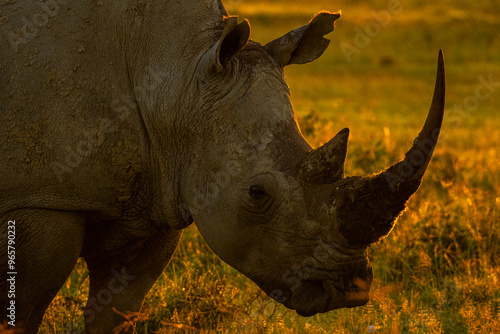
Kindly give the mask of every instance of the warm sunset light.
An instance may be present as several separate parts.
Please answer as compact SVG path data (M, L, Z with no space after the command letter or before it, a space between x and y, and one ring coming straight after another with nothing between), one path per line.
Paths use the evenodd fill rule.
M463 0L327 0L234 0L82 2L49 0L32 2L6 1L0 4L0 279L0 333L291 333L500 333L500 2Z

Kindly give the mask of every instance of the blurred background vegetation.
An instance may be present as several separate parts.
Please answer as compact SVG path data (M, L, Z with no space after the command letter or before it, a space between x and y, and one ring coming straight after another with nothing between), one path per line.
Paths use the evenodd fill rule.
M264 44L307 22L318 10L342 11L342 16L337 22L330 47L319 60L311 64L285 68L300 126L307 140L314 146L322 144L344 127L352 128L346 168L346 175L364 175L376 172L402 158L422 126L432 97L438 49L443 49L447 67L447 107L441 138L421 188L413 197L392 233L370 249L369 256L376 272L371 301L364 307L337 310L305 319L270 300L254 283L218 259L208 247L194 225L187 229L173 260L147 298L144 315L134 315L139 321L137 328L139 333L336 333L487 333L500 332L499 306L500 302L500 165L499 161L500 125L500 33L500 2L493 0L478 1L466 0L386 0L364 1L233 0L224 2L231 13L250 20L253 39ZM88 291L87 273L83 260L78 265L46 314L41 333L81 332L83 326L82 310ZM400 10L387 16L382 14L395 6ZM385 24L377 23L376 16L386 18Z

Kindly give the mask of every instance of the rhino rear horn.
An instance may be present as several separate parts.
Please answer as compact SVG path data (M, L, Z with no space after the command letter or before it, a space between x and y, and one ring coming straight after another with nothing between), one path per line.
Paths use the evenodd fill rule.
M311 185L314 184L329 184L344 178L344 166L347 152L347 148L349 133L349 129L345 128L327 143L317 149L310 152L306 157L302 163L299 172L299 177L302 181Z
M292 64L302 64L314 61L321 56L329 45L330 41L323 37L334 30L334 22L342 15L338 13L320 12L312 19L309 24L293 30L281 37L268 43L266 47L278 60L283 67Z
M238 24L237 22L238 18L235 16L231 16L224 19L224 25L225 25L220 38L203 56L198 66L197 73L198 78L203 78L208 75L217 73L222 71L228 62L240 52L244 49L248 42L250 37L251 28L247 19Z

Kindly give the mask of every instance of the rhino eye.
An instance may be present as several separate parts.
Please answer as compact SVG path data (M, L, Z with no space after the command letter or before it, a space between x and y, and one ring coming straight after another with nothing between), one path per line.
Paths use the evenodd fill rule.
M249 190L249 195L254 199L259 200L263 199L267 195L265 191L259 186L251 186Z

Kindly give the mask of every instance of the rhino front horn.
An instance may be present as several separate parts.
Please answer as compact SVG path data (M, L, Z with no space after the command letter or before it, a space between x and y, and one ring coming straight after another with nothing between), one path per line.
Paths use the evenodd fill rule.
M376 242L390 232L394 225L396 219L404 209L408 199L419 187L437 142L443 118L445 102L445 71L443 55L441 50L439 54L437 75L433 99L428 116L422 130L414 142L413 146L406 154L404 159L382 172L369 177L349 177L335 183L332 188L333 210L340 222L340 232L351 245L366 245Z
M412 147L405 155L405 159L391 167L381 174L389 184L392 191L396 192L403 197L407 198L413 194L418 188L431 158L439 136L444 113L445 101L445 70L443 54L440 49L438 60L438 70L432 103L425 123L422 130L416 138Z

